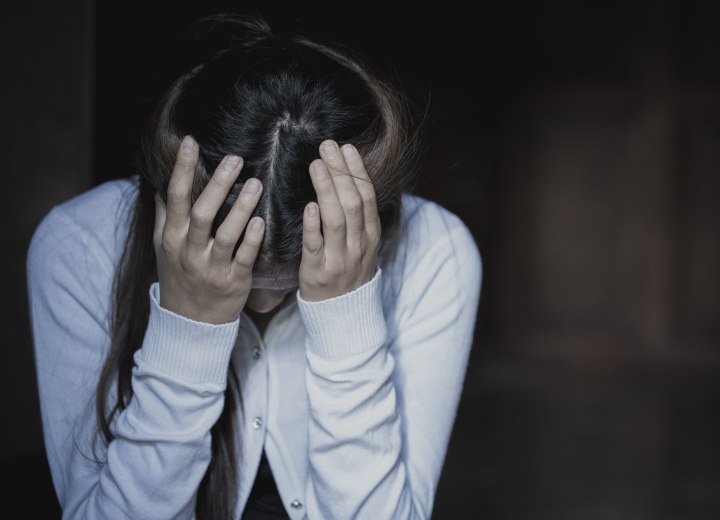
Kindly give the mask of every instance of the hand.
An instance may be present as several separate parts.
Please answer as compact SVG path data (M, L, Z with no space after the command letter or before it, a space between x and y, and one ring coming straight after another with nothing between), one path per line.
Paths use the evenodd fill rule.
M313 161L309 168L314 188L317 194L318 204L313 202L306 205L303 220L303 248L299 273L299 288L301 297L308 301L318 301L338 296L352 291L371 280L376 272L376 258L381 232L380 220L377 209L374 187L357 150L351 144L346 144L340 149L335 141L327 140L320 144L320 158Z
M181 145L169 183L166 207L160 196L156 194L156 214L154 234L154 245L157 259L160 290L160 305L166 309L195 321L217 324L232 322L240 315L252 286L252 269L264 232L264 223L261 217L254 217L250 222L242 243L233 258L233 250L262 192L262 185L257 179L247 180L234 204L212 239L211 234L212 223L242 168L242 158L228 155L221 162L207 185L191 209L191 193L199 148L193 139L187 136Z

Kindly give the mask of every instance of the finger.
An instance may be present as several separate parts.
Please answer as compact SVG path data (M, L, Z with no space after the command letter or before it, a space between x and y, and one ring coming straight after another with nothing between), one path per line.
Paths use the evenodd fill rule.
M155 192L155 224L154 228L153 241L156 252L161 247L162 241L162 237L166 220L166 208L159 193Z
M335 189L345 217L346 227L346 239L348 244L357 244L361 237L364 227L363 201L343 155L335 140L324 140L320 146L320 155L327 166L334 184Z
M248 224L243 240L235 255L233 263L233 272L239 271L243 274L251 274L253 265L257 256L264 234L264 222L262 218L257 216L252 218Z
M363 201L364 223L365 231L375 236L380 237L380 221L377 206L376 194L373 183L356 148L350 144L344 144L341 149L350 172Z
M329 171L321 159L316 159L309 166L313 186L316 192L319 209L319 216L321 220L324 237L324 246L326 250L338 254L344 252L347 246L347 242L345 222L345 216Z
M186 135L178 151L175 164L169 181L167 193L166 220L166 226L169 232L178 233L185 233L190 216L191 194L195 168L197 163L199 147L192 137Z
M230 210L215 234L211 255L217 259L232 259L232 254L239 238L258 202L262 191L262 184L258 179L253 178L247 180Z
M310 266L318 266L322 264L323 256L323 237L321 233L321 222L317 204L313 202L306 205L303 218L303 243L302 262Z
M227 196L242 167L242 160L239 156L227 155L220 163L206 186L192 207L187 239L190 246L205 250L209 242L212 225L219 210Z

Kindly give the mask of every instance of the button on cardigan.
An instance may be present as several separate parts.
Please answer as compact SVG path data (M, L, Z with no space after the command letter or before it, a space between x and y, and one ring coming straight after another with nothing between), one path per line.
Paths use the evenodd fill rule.
M429 519L461 393L472 343L481 285L481 255L471 234L459 217L434 202L406 193L402 199L403 232L397 257L379 265L372 280L352 292L320 302L304 301L298 291L270 321L263 337L244 311L234 323L218 324L199 323L160 307L158 282L147 288L151 314L143 341L135 353L132 375L133 398L111 425L116 438L106 447L98 438L93 399L101 367L110 345L110 314L114 272L121 255L138 186L137 176L103 183L52 208L35 230L27 255L29 303L45 445L54 484L65 518L118 519L194 518L196 491L211 459L211 428L222 412L229 365L233 363L241 386L242 404L237 413L239 487L235 518L241 518L264 450L288 515L294 519Z

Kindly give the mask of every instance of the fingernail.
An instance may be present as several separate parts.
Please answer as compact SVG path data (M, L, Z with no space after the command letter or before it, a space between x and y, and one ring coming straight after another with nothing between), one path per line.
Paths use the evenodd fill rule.
M183 138L182 142L181 147L186 150L190 150L194 148L196 144L193 138L189 135L188 135Z
M249 179L245 184L245 189L248 194L256 194L259 190L260 186L260 182L258 180L254 179Z
M314 204L309 204L307 208L308 215L311 216L315 216L317 213L317 206Z
M311 172L317 180L318 179L322 179L327 175L327 171L324 166L321 162L316 162L316 163L312 165Z
M226 164L229 169L233 169L237 167L239 165L240 161L240 156L230 155L226 157Z
M323 142L323 147L327 154L334 154L337 152L338 148L337 143L334 141L330 140Z
M349 160L355 156L355 149L352 145L348 144L345 144L341 149L342 152L345 158Z
M260 218L256 218L250 223L252 231L256 231L260 230L263 224L263 220Z

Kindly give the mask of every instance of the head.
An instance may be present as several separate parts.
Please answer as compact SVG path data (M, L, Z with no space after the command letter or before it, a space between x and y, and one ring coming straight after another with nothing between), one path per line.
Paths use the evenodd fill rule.
M213 40L206 57L174 82L158 106L145 135L141 156L143 182L165 197L170 174L182 138L189 133L199 143L200 153L192 196L193 203L226 153L238 155L244 158L243 169L215 220L213 233L222 222L246 180L253 176L263 183L263 193L254 213L262 217L266 224L265 236L256 263L266 266L259 274L288 278L298 271L302 247L302 216L305 205L316 197L308 172L309 163L319 157L318 146L325 139L352 143L362 156L375 188L382 228L388 239L382 244L391 244L399 214L401 193L407 190L414 169L416 140L411 136L407 105L399 90L370 72L370 68L352 51L318 43L303 37L277 37L263 18L215 15L200 20L194 27L195 40ZM251 307L258 299L250 297Z
M166 201L168 183L182 138L189 134L199 143L200 155L195 174L192 196L193 204L225 154L240 155L245 162L241 172L217 216L212 229L213 235L224 219L248 177L258 178L263 184L263 193L254 213L265 219L265 234L254 268L253 289L245 305L258 312L272 311L298 284L298 272L302 249L302 216L306 203L317 200L308 171L310 163L319 156L319 144L326 139L353 144L361 155L374 186L382 231L378 260L379 266L394 256L400 232L401 194L412 190L419 149L419 128L396 81L381 77L355 52L337 44L321 43L299 35L277 35L260 16L216 15L197 21L190 34L198 59L188 65L166 91L146 125L138 153L139 192L123 257L116 273L111 348L98 387L97 410L105 441L113 439L109 424L133 396L130 383L134 351L141 345L149 315L148 288L157 278L153 244L154 194L158 191ZM224 411L213 430L212 461L198 493L197 518L227 518L235 503L237 438L232 415L240 395L236 381L230 377ZM106 404L112 381L116 386L116 402Z

